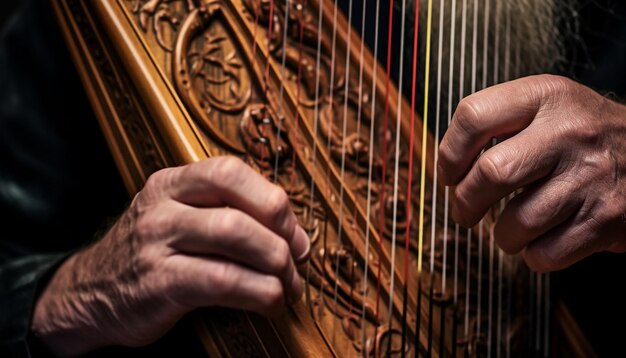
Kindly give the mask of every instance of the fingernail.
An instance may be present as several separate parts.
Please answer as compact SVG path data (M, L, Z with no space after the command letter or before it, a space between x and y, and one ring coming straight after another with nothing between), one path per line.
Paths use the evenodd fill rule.
M304 262L308 259L311 247L311 243L308 236L302 227L298 225L296 229L295 234L293 240L293 248L294 252L300 254L294 254L295 260L296 265Z

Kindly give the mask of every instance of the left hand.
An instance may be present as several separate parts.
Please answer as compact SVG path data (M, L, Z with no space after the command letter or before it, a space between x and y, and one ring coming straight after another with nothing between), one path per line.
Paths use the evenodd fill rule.
M456 185L452 214L456 221L465 226L473 226L501 199L521 188L523 192L509 202L497 220L493 229L496 242L507 254L521 252L529 266L538 272L548 272L565 268L595 252L603 251L626 252L626 108L573 81L559 76L541 75L524 78L485 89L461 101L439 149L439 170L445 185ZM481 150L491 143L492 137L504 140L480 154Z

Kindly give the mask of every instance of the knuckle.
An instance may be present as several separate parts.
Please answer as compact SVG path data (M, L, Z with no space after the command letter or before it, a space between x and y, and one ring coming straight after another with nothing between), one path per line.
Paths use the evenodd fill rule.
M490 150L478 159L478 167L479 173L485 181L485 182L500 186L504 186L508 184L512 181L514 173L513 167L504 154L494 149Z
M149 176L144 187L144 190L153 191L160 191L171 183L171 174L174 169L172 168L166 168L155 172Z
M236 180L241 174L242 170L245 166L245 163L240 159L234 156L223 156L209 159L205 161L207 168L206 172L209 176L209 180L215 179L223 182L230 183Z
M211 285L218 304L223 303L224 298L232 297L237 286L237 283L241 281L241 270L238 270L233 263L224 262L214 270L211 271L210 275Z
M268 214L276 223L280 222L286 218L288 213L290 209L288 196L285 191L277 186L276 185L268 196L266 205Z
M596 125L590 125L589 121L587 121L588 117L578 115L583 112L578 112L578 114L574 114L573 112L579 110L573 109L569 109L573 114L569 120L558 123L555 126L557 137L567 143L574 143L586 145L594 145L599 143L602 138L602 133ZM584 112L586 109L582 109Z
M134 237L136 237L140 242L144 242L151 241L156 235L156 231L152 221L149 215L142 215L137 219L133 228Z
M290 253L290 249L288 245L285 241L279 239L275 245L274 250L273 248L271 263L273 271L277 273L282 273L288 270L291 258Z
M280 280L274 277L270 277L267 282L265 286L265 291L263 295L263 305L265 310L269 313L274 312L278 309L283 306L284 300L284 294L283 287Z
M141 211L143 207L148 206L151 204L159 201L167 195L165 193L167 188L172 186L174 181L173 174L177 172L180 168L166 168L155 172L149 176L142 190L138 192L132 203L132 207L137 211Z
M244 215L239 211L235 209L224 209L219 217L212 225L211 230L216 233L217 236L227 237L232 237L234 233L239 232L246 228Z
M559 98L575 91L578 85L577 83L570 79L563 76L555 75L546 74L538 76L540 80L539 84L541 87L543 97L552 98Z
M158 205L140 215L136 220L133 227L133 235L141 242L148 242L160 239L168 235L175 226L175 221L173 220L172 209L169 207L163 207L163 205Z
M471 95L470 97L463 98L458 105L454 115L454 119L459 129L464 133L473 134L478 132L478 128L477 124L480 119L479 115L479 111L476 102Z

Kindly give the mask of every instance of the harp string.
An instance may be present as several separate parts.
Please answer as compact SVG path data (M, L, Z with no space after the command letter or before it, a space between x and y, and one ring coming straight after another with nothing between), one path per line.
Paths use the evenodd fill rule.
M374 156L374 144L376 121L376 116L372 115L370 126L369 156L368 169L367 199L365 236L365 258L363 288L363 297L366 299L367 295L369 268L369 258L371 213L372 195L372 179ZM378 70L378 42L380 11L380 0L376 0L376 17L374 33L374 60L372 66L372 71L373 75L371 93L371 109L370 113L374 114L376 106L377 68ZM362 312L362 324L361 328L362 336L361 338L363 350L363 356L365 356L367 351L367 345L365 333L366 332L365 307ZM362 22L365 23L365 9ZM364 1L364 9L366 8L367 0ZM378 312L375 317L378 318Z
M418 291L417 306L416 310L417 314L416 325L416 357L418 354L418 348L420 330L421 302L421 288L423 255L424 227L426 176L427 143L428 135L428 122L429 118L428 107L429 100L430 70L431 41L432 37L432 0L428 0L427 13L425 63L424 97L423 106L424 104L423 116L422 141L421 155L420 176L420 198L418 230L418 257L417 262L418 278Z
M428 131L428 111L429 93L430 71L430 56L431 48L432 26L432 0L428 0L428 7L426 33L425 77L424 86L424 99L422 143L422 153L420 179L420 207L418 233L418 273L422 273L424 232L424 214L426 179L426 162Z
M450 126L453 100L454 63L456 32L456 0L452 0L452 10L450 34L450 48L449 61L448 84L448 114L447 125ZM445 294L446 288L447 271L445 268L447 264L447 248L448 234L449 212L449 188L447 185L444 191L444 212L443 239L444 237L443 246L443 263L441 288L442 294Z
M469 319L470 307L471 295L470 297L471 279L471 253L472 235L472 231L470 228L467 232L467 236L466 241L467 241L466 268L466 276L465 309L465 321L464 328L465 340L470 344L470 323Z
M512 328L513 294L513 274L512 270L508 270L507 275L507 306L506 323L507 331L511 332ZM513 72L513 77L518 79L521 75L521 42L516 40L514 47L509 55L512 59L511 60L514 64L511 69ZM517 16L514 23L510 20L512 28L514 26L519 39L519 34L521 26L521 17ZM507 358L511 356L511 340L509 336L506 341L506 354ZM529 285L529 291L532 296L532 286ZM529 317L532 321L532 316L529 310ZM508 197L512 198L515 194L513 193ZM529 305L530 308L533 305Z
M477 301L477 331L476 336L480 339L482 331L482 304L483 258L484 220L482 218L479 223L478 234L478 280L477 284L478 288L477 293L478 296ZM489 44L490 10L491 0L485 0L484 10L485 12L483 28L483 40L482 47L483 45L482 64L482 90L488 86L488 66ZM491 258L491 246L489 252ZM484 149L481 154L484 152Z
M542 321L541 319L543 291L543 274L536 274L537 279L536 280L536 315L534 332L535 346L535 354L539 355L541 347L541 329Z
M457 7L456 0L452 0L451 9L450 42L450 46L448 74L448 111L447 128L451 122L453 99L454 65L456 36L456 9ZM447 248L448 236L449 214L449 188L447 185L444 190L444 206L443 243L443 256L442 275L441 292L444 299L446 294L447 274ZM456 279L458 251L458 242L455 237L455 253L454 270L455 274L454 278L453 317L456 317L456 306L457 302L456 293ZM442 306L440 337L440 354L443 354L445 341L445 311ZM452 334L452 350L454 351L456 334ZM453 320L452 330L456 333L456 320Z
M362 43L359 49L359 75L358 90L357 117L356 134L360 143L361 140L361 127L362 113L361 113L363 97L363 56L366 44ZM361 39L365 42L365 18L367 6L367 0L363 0L361 12ZM350 310L347 317L353 317L353 304L355 287L351 285L350 288ZM359 159L360 151L356 151L354 164L355 162L356 164L353 170L353 175L356 176L358 175L357 167L360 163ZM354 262L350 267L350 281L355 283L355 276L354 274L355 266ZM356 256L356 250L355 245L351 245L352 247L351 257L353 260ZM353 222L357 223L357 210L355 205L353 216ZM363 312L365 312L366 306L365 307L366 297L363 295ZM366 266L369 262L367 257L363 258ZM369 227L365 226L364 230L367 231ZM362 328L361 333L362 334L366 333ZM362 346L364 353L365 351L365 346ZM362 342L364 337L360 337Z
M362 109L363 79L364 65L363 61L365 45L363 42L360 47L359 58L358 102L357 105L357 127L356 132L360 142L361 131ZM364 42L365 38L365 23L367 4L367 0L363 0L361 18L361 24L360 37ZM349 316L353 316L353 303L355 287L351 286L350 297L350 307ZM361 151L356 151L354 175L358 175L356 167L359 165L360 161L359 155ZM362 317L363 321L362 321L360 342L364 342L365 331L364 322L364 317ZM366 310L366 296L362 295L364 304L362 308L363 314ZM363 270L365 271L369 261L367 254L363 261L365 266ZM351 282L354 282L354 263L351 267ZM357 211L355 206L353 217L354 222L357 223ZM354 245L352 245L352 258L354 259L356 250ZM365 225L364 231L369 231L369 225ZM366 350L365 345L362 345L363 354ZM369 137L369 141L373 141L373 137ZM363 282L367 285L367 281Z
M322 36L318 36L315 70L316 71L315 90L314 105L313 126L314 138L317 138L319 134L320 96L320 76L321 54ZM313 318L316 314L312 311L314 307L311 297L310 290L311 266L311 260L307 260L306 294L307 305ZM315 182L313 176L311 176L310 185L310 197L308 214L310 223L313 219L314 211L313 204L315 201ZM323 14L323 3L319 2L318 15L317 33L322 34ZM323 247L324 251L322 259L323 264L326 256L327 218L324 216L323 235ZM312 148L311 159L312 163L316 165L317 153L317 141L314 139ZM320 298L324 291L324 280L321 280L321 285L318 296L316 300ZM308 232L310 238L313 233L313 225ZM316 253L310 253L313 255Z
M445 4L444 0L439 0L438 44L437 51L436 84L435 126L433 164L434 172L432 182L431 221L430 225L431 231L430 250L429 291L429 304L428 315L429 319L428 324L428 345L427 352L430 357L432 353L433 327L434 294L435 276L435 259L436 234L438 191L437 185L438 177L438 153L441 116L441 107L443 46L444 20Z
M294 150L292 152L292 180L296 180L296 155L297 149L300 144L300 120L301 92L303 50L304 32L304 10L308 4L308 0L303 0L302 8L298 15L299 28L298 51L298 59L296 87L296 100L295 123L296 132L295 133ZM288 41L285 37L284 45Z
M400 43L398 86L397 107L396 109L395 160L393 192L392 232L391 254L390 283L388 309L388 328L391 333L392 327L393 307L393 303L395 280L395 271L397 230L399 175L400 151L401 121L402 121L402 112L401 108L404 79L404 49L406 22L406 0L402 0L401 10ZM390 355L391 347L391 340L389 338L387 351ZM404 351L403 345L400 350ZM387 63L388 67L390 67L390 63Z
M550 285L551 279L551 273L545 273L545 281L546 289L545 298L546 302L545 305L544 328L544 357L548 357L550 352L549 347L550 349L550 323L551 301L551 289Z
M319 87L319 70L321 50L321 36L319 36L317 46L315 71L316 69L316 79L315 88L313 125L314 127L314 138L317 138L318 133ZM311 267L311 260L307 260L305 284L306 300L306 305L309 310L313 309L313 305L311 299L310 289ZM310 190L310 196L308 212L308 222L312 222L314 213L313 205L315 194L315 187L313 178L311 178L309 190ZM318 33L321 33L322 15L323 5L320 3L318 15ZM317 151L316 141L313 141L311 157L312 162L315 164ZM308 236L311 237L313 233L313 227L312 225L308 232ZM311 310L310 314L314 317L315 316ZM316 254L312 252L311 255Z
M274 15L274 7L275 5L274 0L270 0L269 11L268 28L267 51L267 58L265 62L265 66L263 80L263 87L264 99L267 103L268 92L269 88L269 80L268 82L269 75L269 71L271 42L273 38L273 31L274 23L273 25Z
M434 264L435 248L436 242L435 238L436 234L437 208L437 189L438 171L437 167L438 159L439 135L440 131L441 107L442 66L443 38L443 33L445 5L444 0L440 0L439 7L438 47L437 68L436 96L435 117L434 150L434 156L433 160L434 174L432 182L432 195L431 228L430 257L430 273L434 275L435 269Z
M529 318L528 331L528 351L533 353L534 349L533 345L534 337L534 331L536 315L536 307L535 303L536 287L537 287L535 281L536 275L531 269L529 272L529 282L530 280L529 289L529 293L528 302L529 300L528 308L529 306L528 314Z
M382 269L383 242L385 218L385 206L387 159L387 137L389 114L389 100L391 79L390 81L392 40L393 32L393 14L394 0L390 0L389 5L389 14L387 38L387 53L385 87L385 105L382 131L383 135L382 152L382 170L379 188L380 195L378 199L379 201L379 226L378 249L377 282L376 305L375 314L377 323L379 319L380 309L381 279ZM377 337L378 331L378 324L374 331L374 337ZM394 294L390 293L391 297Z
M352 21L352 9L353 1L349 0L348 9L348 26L346 52L345 58L344 91L343 95L344 97L342 121L341 152L340 177L340 182L339 205L339 219L337 225L337 245L336 250L341 249L341 241L343 226L343 221L344 189L345 164L347 141L346 142L347 132L348 100L349 96L350 70L350 60ZM336 252L335 259L335 278L334 297L333 297L335 309L336 311L339 281L339 254ZM350 304L350 311L352 310L351 303ZM333 104L331 101L331 107Z
M467 30L467 0L463 0L462 5L461 32L460 58L459 79L459 84L458 91L459 101L464 97L465 85L465 65ZM457 317L458 291L459 249L459 243L460 239L459 234L460 229L459 225L455 223L454 242L455 246L454 261L454 277L453 302L455 309L454 316ZM449 107L449 124L452 117L452 109ZM453 340L453 350L455 350L456 342L457 341ZM456 336L457 328L455 324L454 331ZM446 187L447 192L449 196L449 187ZM470 248L468 240L468 248Z
M470 228L467 232L467 247L466 270L466 291L465 314L465 337L469 344L471 344L470 339L470 322L469 318L471 298L470 294L471 284L471 258L472 236L473 231ZM477 44L478 34L478 0L473 0L472 29L472 55L471 64L470 93L475 93L477 85L477 58L478 48ZM480 248L477 252L481 252Z
M361 124L362 116L361 111L362 107L363 79L363 68L364 70L363 61L364 49L365 45L362 42L359 51L359 78L357 88L358 101L357 106L357 123L356 132L359 143L361 141L360 137L361 135ZM365 21L364 21L366 13L367 1L364 1L362 5L360 38L364 41L365 35ZM353 302L355 287L351 285L350 290L350 309L349 316L352 316L353 312ZM360 151L356 151L355 156L355 161L356 165L353 169L353 175L358 175L357 167L360 163L359 158ZM355 205L353 212L353 222L357 223L357 209ZM354 272L355 264L351 264L351 282L354 282ZM355 245L352 245L351 256L354 260L356 252ZM368 139L372 141L372 138ZM367 230L366 226L365 230Z
M329 128L327 138L327 152L330 156L332 152L332 134L334 130L334 123L333 119L335 118L334 105L334 92L335 88L334 84L336 73L335 69L336 63L336 44L338 5L338 0L334 0L333 19L333 32L331 50L331 59L330 78L328 92L329 99L328 104L331 115L331 120L328 121ZM333 308L336 313L337 311L337 299L338 281L335 279L333 291ZM329 191L329 197L332 193L330 179L330 165L328 165L326 173L326 184ZM322 270L325 266L325 260L327 259L328 251L327 241L325 242L324 249L324 253L322 263ZM333 323L333 344L336 336L336 319ZM335 241L336 248L339 248L340 244L338 234ZM324 298L324 292L323 290L319 292L323 300ZM341 223L341 217L338 222ZM323 6L321 2L319 6Z
M502 332L503 329L502 324L503 304L504 274L504 266L508 260L504 255L504 252L498 248L498 282L497 305L498 309L497 314L496 340L497 344L496 349L496 356L500 357L501 355L503 343L505 343L505 354L509 355L508 337L505 337L508 342L502 342L503 337ZM511 8L509 7L507 1L504 16L505 27L504 40L504 61L503 78L505 82L510 80L510 64L511 44L510 40L511 30ZM501 214L504 210L506 203L511 197L511 196L500 201L500 207L498 213ZM511 306L507 306L508 310L511 310Z
M488 284L488 336L487 341L488 353L488 357L492 357L493 344L492 346L493 341L494 293L494 281L495 259L495 241L493 235L493 230L489 229L489 261ZM494 10L495 14L494 19L494 47L493 56L494 60L493 73L493 85L498 83L500 35L500 29L499 25L500 19L500 1L496 1ZM492 146L497 145L497 139L493 138L492 141ZM497 210L494 210L494 214L497 214Z
M286 58L287 36L289 16L289 0L285 0L285 8L284 13L282 46L281 71L281 78L279 90L278 119L280 123L276 127L276 147L274 151L275 155L274 172L274 182L276 183L278 179L278 172L280 152L279 150L280 142L281 130L284 120L284 110L283 106L284 102L284 92L286 79ZM297 83L297 88L299 88L299 83Z
M405 354L404 348L406 343L407 328L408 285L409 287L409 255L412 221L412 193L414 156L415 128L415 121L416 115L415 111L417 91L417 75L419 28L419 11L420 3L419 0L415 2L413 38L412 59L411 99L409 153L409 159L406 201L406 222L407 222L405 234L404 261L404 283L403 298L402 321L402 339L401 343L402 351L402 357L404 358ZM414 348L416 356L420 348L416 345ZM415 315L421 315L418 310Z

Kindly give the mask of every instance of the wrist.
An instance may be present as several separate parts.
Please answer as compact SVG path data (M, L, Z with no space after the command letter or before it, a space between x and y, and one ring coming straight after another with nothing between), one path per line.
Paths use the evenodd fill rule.
M31 325L31 330L33 334L46 349L58 356L78 355L94 349L104 345L103 339L97 331L91 314L85 304L85 298L73 286L76 274L78 257L85 253L79 252L69 258L56 271L36 302Z

